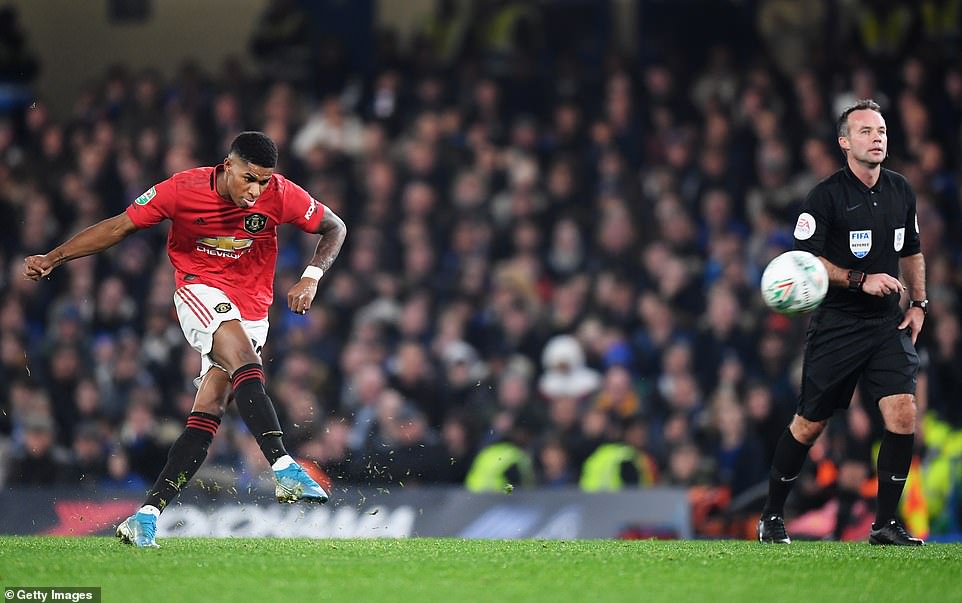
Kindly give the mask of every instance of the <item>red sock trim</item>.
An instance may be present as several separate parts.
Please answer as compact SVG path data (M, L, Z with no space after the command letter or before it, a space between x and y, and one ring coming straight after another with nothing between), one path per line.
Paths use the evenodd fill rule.
M218 424L207 420L192 417L187 420L187 427L203 430L215 435L218 428Z
M220 421L210 416L192 413L187 419L186 423L186 427L208 432L211 436L216 435L220 422Z
M263 383L265 380L263 369L259 366L253 366L249 367L243 367L236 372L232 377L232 385L235 390L241 384L246 381L253 379L257 379Z
M189 423L195 423L216 429L220 425L216 421L212 421L209 419L205 419L201 417L192 417L186 420Z

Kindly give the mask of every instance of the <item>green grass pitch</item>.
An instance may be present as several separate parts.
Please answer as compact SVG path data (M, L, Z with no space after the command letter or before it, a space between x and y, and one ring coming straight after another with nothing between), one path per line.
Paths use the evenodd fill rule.
M417 603L432 601L492 601L500 603L515 601L712 601L833 601L878 603L888 601L962 601L962 545L930 545L920 548L872 547L865 543L796 542L789 546L765 546L752 542L714 541L504 541L441 539L377 540L227 539L165 538L160 550L137 550L108 538L0 537L0 584L4 586L101 586L103 601L171 603L237 601L248 603L264 601L399 601Z

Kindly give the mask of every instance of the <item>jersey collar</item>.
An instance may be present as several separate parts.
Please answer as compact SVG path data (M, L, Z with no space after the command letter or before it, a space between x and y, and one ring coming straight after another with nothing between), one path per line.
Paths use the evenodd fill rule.
M224 164L217 164L214 168L211 173L209 183L210 181L210 190L216 193L216 177L219 171L224 171Z
M880 169L880 173L879 178L874 187L870 188L865 185L852 171L846 162L843 168L843 170L848 178L853 182L858 189L863 192L880 192L882 189L882 185L884 173L884 169Z

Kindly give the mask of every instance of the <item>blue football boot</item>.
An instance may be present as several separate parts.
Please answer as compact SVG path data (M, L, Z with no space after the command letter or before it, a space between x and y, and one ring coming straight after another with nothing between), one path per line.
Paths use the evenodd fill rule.
M329 498L327 492L296 463L292 463L287 468L274 471L275 484L275 495L278 502L289 503L300 501L323 504L327 502Z
M155 542L157 517L150 513L138 512L129 517L118 526L116 531L116 535L122 542L142 548L159 548L159 545Z

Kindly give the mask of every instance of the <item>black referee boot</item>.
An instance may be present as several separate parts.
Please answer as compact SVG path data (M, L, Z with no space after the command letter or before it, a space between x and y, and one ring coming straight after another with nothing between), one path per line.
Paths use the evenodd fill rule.
M787 534L783 517L779 515L770 514L764 516L759 520L757 529L759 542L769 544L790 544L791 540Z
M873 526L869 538L869 543L873 545L921 546L924 545L924 541L918 538L912 537L896 519L892 519L877 529Z

